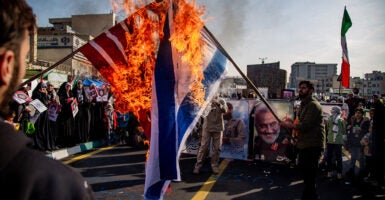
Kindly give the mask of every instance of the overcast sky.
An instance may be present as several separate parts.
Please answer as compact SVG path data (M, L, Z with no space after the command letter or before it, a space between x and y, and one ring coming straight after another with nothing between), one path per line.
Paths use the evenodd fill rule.
M352 21L353 25L346 34L351 70L351 76L363 77L364 73L370 73L374 70L385 72L385 0L257 0L196 0L202 5L206 5L206 14L205 18L209 19L207 26L217 38L245 74L247 65L261 63L261 59L265 59L266 63L279 61L281 69L285 69L290 73L291 65L296 62L334 63L338 64L337 73L339 75L342 51L340 44L340 32L344 6L346 6ZM50 26L47 18L69 17L73 14L109 13L112 9L109 0L27 0L34 10L38 18L38 26ZM229 69L229 75L239 76L235 69Z

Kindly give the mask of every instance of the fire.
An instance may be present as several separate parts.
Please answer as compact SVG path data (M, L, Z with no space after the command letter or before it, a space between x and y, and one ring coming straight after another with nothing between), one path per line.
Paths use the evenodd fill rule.
M138 117L142 111L149 111L151 107L152 81L157 52L160 40L163 38L163 28L169 6L169 0L164 0L160 3L154 2L134 13L139 7L143 7L145 1L124 0L123 4L126 14L130 17L125 20L132 26L128 27L130 31L125 35L128 46L124 47L128 63L121 63L113 69L109 68L103 68L99 71L111 85L111 89L117 99L114 103L115 109L124 112L133 111ZM189 85L191 93L189 95L191 102L201 105L204 101L204 88L202 83L203 77L203 61L206 45L200 34L204 24L201 18L205 11L205 7L199 7L195 1L177 0L173 2L174 14L173 18L174 28L170 40L172 45L180 55L182 63L177 70L178 85ZM179 104L186 95L185 90L177 88L177 95ZM117 0L110 0L115 11L118 6ZM149 155L149 151L147 151L147 159ZM145 140L147 146L149 141Z
M152 81L159 42L163 37L163 27L169 5L169 0L164 0L160 3L154 2L134 13L139 7L143 7L146 1L125 0L123 4L126 14L130 16L127 20L127 24L130 24L129 33L125 33L128 46L124 47L128 63L121 63L115 67L118 71L108 68L103 68L99 71L111 85L111 89L117 99L114 103L115 109L124 112L132 111L138 115L139 110L150 110L151 106ZM202 84L203 76L202 66L205 46L205 42L201 39L200 30L203 28L204 24L201 18L205 12L205 8L200 8L195 1L188 2L184 0L174 1L174 7L176 7L173 18L174 28L170 40L173 46L181 56L182 63L177 82L190 85L190 99L195 103L201 104L204 100L204 89ZM177 90L179 99L185 97L184 90ZM119 5L115 0L110 1L116 11Z
M155 63L155 59L158 47L159 41L163 35L162 31L168 5L167 1L160 3L152 3L144 9L143 8L126 19L127 22L129 31L126 35L127 46L123 47L127 58L127 63L121 63L114 67L117 71L110 68L103 68L99 71L111 85L111 90L117 99L114 103L115 109L124 112L133 111L138 117L138 112L141 110L149 110L151 106L152 80ZM127 6L130 4L126 2L125 5Z
M182 67L186 66L186 69L181 69L182 73L177 77L183 82L190 83L191 99L193 102L201 105L204 101L204 88L202 82L203 78L203 59L205 47L205 43L201 37L200 31L201 31L205 23L201 19L205 12L205 7L199 7L195 1L188 2L183 0L179 0L177 3L177 9L174 18L174 29L170 39L172 45L182 56ZM180 77L185 74L190 75L187 77ZM185 95L183 93L181 97L182 99Z
M146 162L148 160L150 153L150 148L147 148L146 155L145 154ZM143 141L144 146L150 147L150 141L146 139L146 140Z

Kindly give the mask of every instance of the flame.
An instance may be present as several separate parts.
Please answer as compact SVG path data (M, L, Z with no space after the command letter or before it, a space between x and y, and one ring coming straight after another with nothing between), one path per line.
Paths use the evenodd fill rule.
M129 16L139 9L144 7L146 5L146 1L144 0L124 0L123 2L120 0L110 0L110 2L115 13L117 13L121 11L123 9L124 13L125 11L126 16Z
M118 71L106 67L99 70L102 75L111 85L111 91L115 94L116 100L114 103L115 109L121 112L133 112L138 116L140 111L144 110L149 111L151 107L152 81L159 42L163 37L163 28L169 4L169 0L164 0L160 3L154 2L139 10L133 13L138 7L143 6L145 1L125 0L123 4L126 14L131 16L126 19L130 30L125 36L129 46L125 47L125 53L129 63L120 63L115 67ZM180 82L184 82L189 85L191 93L188 95L192 101L201 105L204 101L204 90L202 82L203 78L203 59L205 47L205 43L201 37L200 32L204 25L201 19L205 11L205 7L199 7L195 1L188 2L184 0L174 1L175 13L173 17L174 28L170 40L172 45L181 56L182 63L181 70L184 77L178 77ZM110 0L115 11L119 5L116 0ZM182 98L186 95L183 90L178 90L178 97Z
M146 163L150 155L150 147L149 149L150 145L150 141L146 139L143 141L145 147L148 147L146 153L145 157L146 159Z
M204 23L201 19L205 12L205 7L199 7L197 3L193 1L188 2L183 0L178 0L176 8L177 8L176 12L174 16L174 28L173 33L170 38L171 43L174 48L182 55L181 59L183 64L182 67L187 65L188 69L181 69L185 71L187 70L190 73L182 73L190 75L186 79L190 80L191 84L190 86L191 96L192 101L200 105L204 102L204 88L202 82L203 78L203 63L204 51L206 47L206 44L201 37L201 31L204 25ZM183 97L185 95L180 95Z
M106 67L99 70L102 75L111 85L111 91L115 94L116 100L114 103L116 110L123 112L133 112L137 117L144 111L149 111L151 107L152 81L159 42L163 37L163 27L169 6L169 0L163 0L161 3L153 2L135 13L138 8L143 6L145 1L124 0L123 6L127 16L127 24L131 24L130 28L130 33L126 33L125 37L129 46L125 47L125 52L128 59L128 63L123 63L115 67L118 71ZM205 7L199 7L195 1L177 0L173 4L176 9L173 18L174 27L170 40L171 44L181 56L182 65L178 75L178 85L188 85L191 91L188 95L193 103L203 104L205 91L202 83L203 77L203 66L204 52L206 48L206 44L201 37L201 31L204 25L201 19L205 11ZM178 101L186 96L185 90L177 90L178 94ZM110 0L115 11L119 5L118 0ZM150 141L145 139L144 144L150 146ZM148 148L146 155L146 161L149 157L150 152ZM144 126L144 132L148 132L148 127Z
M162 30L166 15L166 11L168 7L167 1L160 3L152 3L144 8L139 10L126 19L130 31L125 34L128 46L124 47L124 48L128 63L121 63L114 67L117 71L111 68L105 67L99 70L102 75L111 85L111 90L114 94L116 99L114 103L115 109L121 112L134 112L137 117L140 110L150 110L151 105L152 81L154 70L156 53L159 45L159 41L163 36ZM124 4L128 6L129 2Z

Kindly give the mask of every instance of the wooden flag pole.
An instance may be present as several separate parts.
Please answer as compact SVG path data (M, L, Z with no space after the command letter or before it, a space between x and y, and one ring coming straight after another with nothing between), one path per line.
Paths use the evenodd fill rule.
M230 61L234 66L236 69L240 74L252 88L260 98L270 111L279 122L281 122L281 121L278 116L274 111L271 106L267 101L261 94L258 90L257 88L251 81L241 70L231 57L214 36L207 28L205 25L204 28L214 41L216 45L220 50L221 52L225 54L225 55Z
M77 49L65 57L58 61L54 64L37 74L22 83L21 83L20 87L24 86L25 85L38 78L47 72L53 69L59 65L61 64L68 59L72 57L81 50L80 49L79 47L78 49Z

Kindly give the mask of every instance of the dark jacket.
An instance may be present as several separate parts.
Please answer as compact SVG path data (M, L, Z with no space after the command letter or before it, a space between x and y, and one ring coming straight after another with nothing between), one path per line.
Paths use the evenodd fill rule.
M354 116L350 118L349 125L351 125L351 127L347 136L347 146L350 147L362 147L361 143L360 142L364 135L369 132L370 120L366 117L364 117L360 120L356 119ZM356 126L357 128L358 126L360 131L356 132L355 131Z
M0 194L4 197L15 200L26 200L30 199L39 200L73 200L78 199L80 200L95 199L90 185L76 172L69 167L56 160L50 158L39 152L29 148L30 140L20 132L16 132L11 125L0 121Z
M281 128L280 131L279 135L276 140L273 144L268 144L265 142L263 140L259 135L255 139L255 143L254 145L255 149L255 153L253 154L260 155L264 155L266 161L275 162L280 161L279 157L283 158L288 156L287 154L287 150L289 146L289 144L287 144L283 143L284 140L289 138L286 130Z
M323 121L322 110L321 106L315 98L308 96L301 103L300 109L299 122L296 126L296 129L298 129L298 135L297 148L302 149L312 147L324 147L325 129Z

